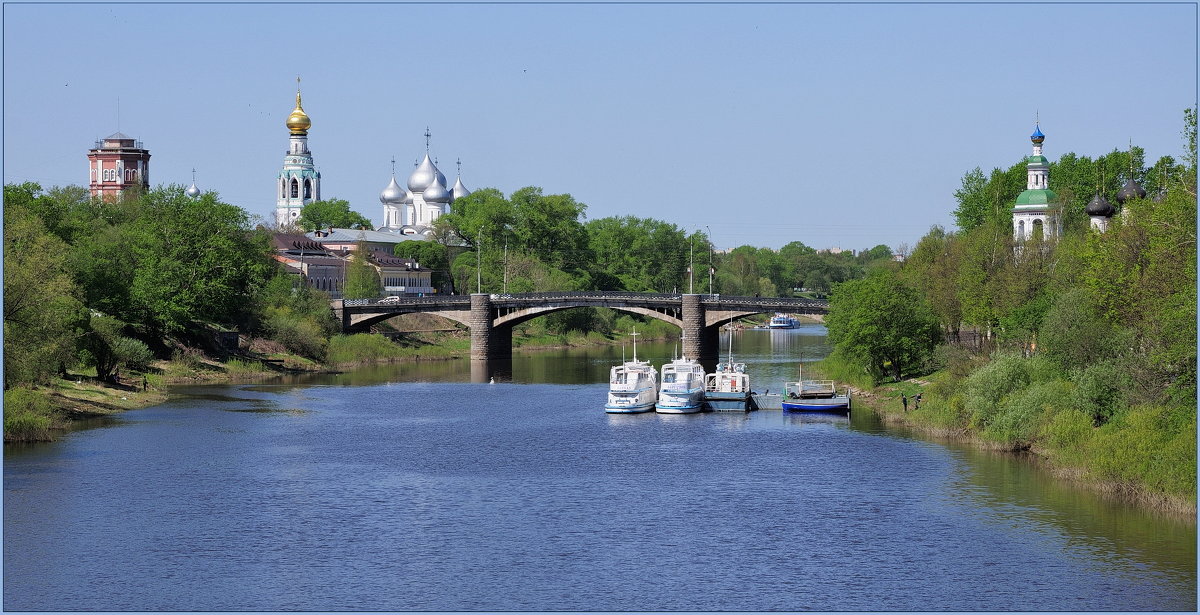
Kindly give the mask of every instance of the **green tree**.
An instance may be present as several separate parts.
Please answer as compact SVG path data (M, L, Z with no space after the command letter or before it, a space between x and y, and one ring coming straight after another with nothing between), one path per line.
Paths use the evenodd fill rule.
M303 207L299 216L296 221L297 225L309 232L324 228L344 228L373 230L370 220L358 213L351 210L349 202L342 199L333 198L326 200L314 201Z
M907 370L918 366L930 357L940 338L938 321L919 292L904 285L893 271L880 268L867 277L839 284L832 292L826 323L830 340L842 355L865 366L877 379L888 371L898 381Z
M357 245L357 249L350 254L346 264L345 285L342 296L347 299L375 298L382 295L382 285L379 274L375 267L370 263L365 242L360 240Z
M46 384L53 375L74 363L75 339L87 316L68 268L66 245L57 237L47 232L39 217L29 207L29 197L39 194L41 188L27 184L22 187L5 186L3 269L4 285L4 389L19 384Z
M553 267L565 270L582 270L590 261L587 254L588 237L581 220L587 206L576 201L569 194L543 195L541 188L531 186L519 189L511 195L513 218L512 233L520 249ZM500 245L500 233L495 233L495 241Z
M132 259L114 262L114 266L128 266L130 314L113 314L128 322L146 325L157 332L176 333L189 328L194 320L206 320L224 324L248 323L253 303L247 300L271 274L275 266L269 258L270 248L267 233L249 228L249 217L243 209L219 201L215 193L206 193L197 199L186 196L180 186L153 189L141 197L143 214L127 226L124 241Z
M145 343L122 334L126 324L117 319L93 312L90 319L88 330L80 339L80 353L83 364L95 367L99 380L113 380L117 369L123 365L136 368L145 368L154 357Z

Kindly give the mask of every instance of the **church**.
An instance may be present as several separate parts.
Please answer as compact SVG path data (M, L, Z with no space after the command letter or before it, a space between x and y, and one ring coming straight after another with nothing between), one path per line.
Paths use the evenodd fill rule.
M391 180L380 195L383 211L383 224L376 230L417 239L428 239L432 234L432 223L448 211L454 200L470 194L461 179L461 161L459 161L459 175L452 187L430 157L429 150L431 133L427 127L424 135L426 139L426 153L407 180L407 190L398 183L395 176L394 160ZM285 123L289 133L289 147L276 183L277 201L275 212L275 223L279 228L293 227L305 205L321 199L321 174L316 169L312 153L308 146L308 132L312 125L311 119L303 109L299 82L297 78L296 105Z

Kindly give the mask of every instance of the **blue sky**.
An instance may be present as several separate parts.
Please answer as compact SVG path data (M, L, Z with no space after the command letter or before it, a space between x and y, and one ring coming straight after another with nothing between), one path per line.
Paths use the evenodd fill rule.
M199 186L266 219L274 209L274 180L283 162L297 74L302 77L304 108L313 120L308 142L323 178L322 196L343 198L378 225L383 219L378 194L389 183L392 156L402 185L425 149L424 130L432 130L431 152L452 183L459 157L468 188L541 186L547 193L568 193L588 205L587 218L629 215L662 219L689 230L710 228L718 249L749 245L777 248L796 239L816 248L913 245L934 224L952 227L953 194L966 170L1011 165L1029 152L1035 113L1040 114L1046 155L1054 160L1067 151L1093 156L1136 143L1153 159L1182 153L1182 111L1197 98L1197 16L1195 4L712 4L530 5L496 4L4 4L4 182L36 181L46 186L87 183L86 152L95 139L119 130L142 140L151 153L151 183L189 184L194 166Z

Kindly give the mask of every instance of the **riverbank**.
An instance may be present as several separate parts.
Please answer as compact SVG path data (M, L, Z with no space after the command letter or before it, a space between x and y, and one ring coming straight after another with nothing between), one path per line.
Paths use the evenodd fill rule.
M168 400L166 386L177 384L222 384L263 381L285 375L312 373L334 373L365 366L391 363L464 359L470 355L469 337L454 333L413 332L399 340L390 341L380 334L362 334L335 336L330 342L326 363L282 351L281 345L262 339L250 340L250 350L221 360L196 352L177 353L175 359L154 361L146 372L126 372L114 382L101 381L87 374L69 374L50 385L34 389L20 388L5 392L4 442L45 442L71 430L76 423L162 403ZM623 344L623 338L609 338L598 333L571 332L567 334L544 334L514 337L514 352L528 352L564 348ZM645 339L669 339L670 335L652 333Z
M1103 428L1087 428L1086 433L1076 429L1074 440L1060 443L1049 437L1013 442L998 441L984 436L969 426L949 423L938 415L945 401L929 390L934 383L927 379L909 379L896 383L871 387L849 387L857 407L867 406L889 427L898 427L932 440L962 443L982 449L1017 455L1044 468L1060 480L1071 482L1109 498L1195 522L1197 510L1194 486L1191 495L1166 492L1159 485L1149 484L1143 480L1114 479L1109 467L1097 459L1096 449L1121 440L1112 436L1113 427L1103 434ZM1157 454L1143 446L1131 446L1116 456L1129 464L1143 463L1142 457ZM1192 469L1194 474L1195 459L1193 446ZM1042 425L1048 431L1053 428L1053 424ZM919 405L914 399L919 395L923 398ZM1064 451L1064 445L1076 449ZM907 410L902 395L908 400Z

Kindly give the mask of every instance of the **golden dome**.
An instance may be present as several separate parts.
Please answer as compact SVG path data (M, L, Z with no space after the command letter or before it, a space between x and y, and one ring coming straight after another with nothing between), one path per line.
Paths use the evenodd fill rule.
M298 87L296 98L296 106L289 116L287 120L286 124L292 134L304 135L311 126L311 121L302 108L301 101L301 95Z

